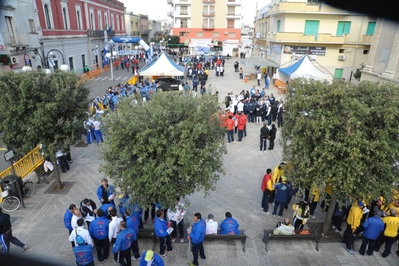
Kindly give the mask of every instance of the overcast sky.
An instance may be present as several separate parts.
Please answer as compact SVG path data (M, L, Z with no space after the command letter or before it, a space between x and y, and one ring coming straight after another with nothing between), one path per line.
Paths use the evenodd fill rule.
M159 19L163 19L167 18L166 13L171 10L171 5L167 5L167 0L145 0L141 1L123 0L118 0L123 2L128 12L132 11L133 13L138 14L145 14L149 15L149 18L154 20ZM242 8L243 20L244 24L252 26L253 24L253 19L255 15L256 11L256 4L258 1L258 9L259 9L271 1L269 0L242 0Z

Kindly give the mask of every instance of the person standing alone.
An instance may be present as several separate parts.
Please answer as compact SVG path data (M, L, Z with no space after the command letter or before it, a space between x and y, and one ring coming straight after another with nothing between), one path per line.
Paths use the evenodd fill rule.
M194 224L188 228L189 236L190 240L191 238L191 245L193 256L193 262L189 264L191 265L189 266L197 266L199 265L198 260L198 253L199 253L202 259L206 259L206 257L204 251L203 242L205 235L206 227L206 223L202 218L201 214L199 213L195 213L193 218Z
M269 206L269 201L271 194L273 190L273 184L272 180L271 175L272 170L269 168L266 170L266 174L264 176L262 181L261 188L263 192L263 194L261 206L263 210L266 214L270 214L268 210Z
M9 254L10 243L12 243L17 246L21 248L22 251L25 251L28 247L17 238L12 235L12 227L10 217L10 215L2 212L2 208L0 206L0 246L1 244L3 250L3 254Z

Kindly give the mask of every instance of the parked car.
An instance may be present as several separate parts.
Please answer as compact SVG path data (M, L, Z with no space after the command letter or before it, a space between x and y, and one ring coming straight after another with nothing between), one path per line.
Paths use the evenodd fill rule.
M179 90L179 84L183 81L181 80L180 80L168 77L161 77L155 80L157 91L175 91Z

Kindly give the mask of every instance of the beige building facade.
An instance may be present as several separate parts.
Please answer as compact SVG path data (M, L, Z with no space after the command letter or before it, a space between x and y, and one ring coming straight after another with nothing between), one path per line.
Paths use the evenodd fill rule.
M125 25L126 33L130 36L134 37L141 36L140 15L136 15L132 13L134 12L130 12L125 14Z
M315 65L325 72L329 72L336 79L354 80L352 73L355 73L357 68L361 68L361 64L366 64L370 48L371 41L376 27L376 19L368 16L334 8L320 1L314 0L272 0L272 2L258 11L255 20L255 40L257 47L253 52L260 56L270 59L282 67L286 67L296 62L305 54L310 55L315 61Z
M375 33L373 37L370 50L366 64L362 72L361 80L365 80L381 82L390 82L399 83L399 27L398 23L382 19L378 19L376 24Z

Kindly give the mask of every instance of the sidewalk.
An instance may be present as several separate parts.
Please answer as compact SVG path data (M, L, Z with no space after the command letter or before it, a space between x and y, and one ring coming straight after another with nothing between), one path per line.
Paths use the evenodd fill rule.
M246 250L244 254L240 241L224 242L226 241L204 242L206 260L200 260L200 265L230 265L234 266L273 265L289 266L306 265L399 265L399 258L394 253L384 260L378 252L371 256L361 256L356 251L354 256L347 253L339 243L319 243L319 253L315 249L315 243L310 241L290 242L271 241L268 246L269 252L265 252L263 240L263 229L273 229L279 220L265 214L260 207L262 194L260 187L266 168L273 168L280 163L282 150L279 133L273 151L259 153L259 135L260 125L248 124L248 136L241 142L226 143L228 151L224 158L226 175L222 176L214 190L205 199L203 193L196 193L186 198L191 202L184 223L192 223L193 213L200 212L205 219L212 212L219 223L224 219L224 213L230 211L247 235ZM98 172L101 163L98 157L98 150L101 146L90 145L86 147L73 147L71 151L74 161L69 172L60 175L63 182L74 182L73 187L65 194L44 194L49 185L45 184L36 185L36 193L30 198L25 198L26 209L21 209L11 214L13 222L13 233L30 248L23 253L15 246L11 245L11 253L26 257L35 258L61 265L76 265L68 237L68 233L63 224L63 216L70 203L78 205L81 200L87 197L99 203L95 194L96 189L104 175ZM243 82L234 71L233 65L236 59L226 60L225 77L216 77L211 71L208 83L219 91L219 101L223 102L227 92L237 93L243 89L249 90L257 81ZM174 243L173 247L179 252L168 255L164 265L183 266L192 261L188 243ZM140 252L151 248L151 243L146 240L139 240ZM324 222L324 215L317 210L315 219L310 219L309 222ZM267 93L274 93L278 100L284 95L278 95L276 89L272 87ZM284 211L284 217L292 217L292 210ZM245 72L255 72L254 68L243 66ZM116 265L110 257L104 265ZM37 178L33 173L28 176L35 182ZM145 228L151 228L152 224L150 218ZM355 242L355 249L359 249L360 243ZM396 243L391 250L396 251ZM159 244L154 251L159 252ZM95 265L100 265L95 257ZM131 265L139 265L136 260Z

